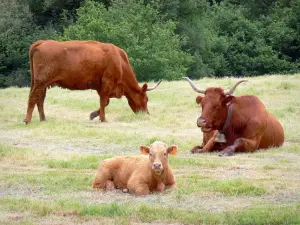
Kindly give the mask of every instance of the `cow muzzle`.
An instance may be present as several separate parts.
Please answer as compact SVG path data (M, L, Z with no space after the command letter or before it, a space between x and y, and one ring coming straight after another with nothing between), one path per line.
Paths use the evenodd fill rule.
M197 119L197 126L200 127L202 132L209 132L213 129L212 128L211 126L208 126L208 124L206 120L204 118L200 117Z

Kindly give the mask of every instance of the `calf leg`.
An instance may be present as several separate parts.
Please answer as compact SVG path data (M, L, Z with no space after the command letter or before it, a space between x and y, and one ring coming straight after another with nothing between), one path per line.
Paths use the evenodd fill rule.
M109 180L107 180L105 184L105 189L108 190L112 190L116 189L116 188L113 181Z
M147 195L151 193L150 192L149 187L145 184L140 184L133 190L132 190L135 194L139 196L143 195Z
M220 152L219 156L232 156L235 151L249 152L253 152L254 151L258 148L261 138L261 137L259 138L252 139L240 138L236 139L233 145L227 147L221 152Z
M161 182L157 184L156 191L161 192L163 192L164 191L166 187L164 183L162 182Z
M133 193L137 195L148 195L150 192L148 185L146 183L142 183L139 181L143 178L139 177L136 177L133 173L132 176L129 180L127 186L128 190Z
M100 167L97 171L97 172L92 185L92 188L97 189L104 189L108 187L112 187L111 183L112 182L111 179L112 178L110 173L109 169L104 167ZM110 180L111 182L109 182Z

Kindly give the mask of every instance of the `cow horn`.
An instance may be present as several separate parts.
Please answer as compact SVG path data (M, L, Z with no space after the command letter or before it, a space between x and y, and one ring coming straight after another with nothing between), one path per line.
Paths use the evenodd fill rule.
M150 91L156 89L154 88L158 88L157 87L162 81L161 79L155 86L147 88L146 92L147 91Z
M205 94L206 89L205 91L205 89L201 89L197 87L195 83L187 77L182 77L185 79L189 82L191 86L196 92L200 93Z
M241 80L239 81L229 90L224 91L225 96L226 95L230 95L233 94L233 93L238 85L243 82L247 82L247 80Z

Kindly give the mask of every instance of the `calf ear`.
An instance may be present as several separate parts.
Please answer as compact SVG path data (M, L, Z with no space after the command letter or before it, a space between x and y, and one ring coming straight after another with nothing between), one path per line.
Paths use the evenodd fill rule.
M149 154L150 150L150 148L146 146L140 146L140 149L141 153L146 154L146 155Z
M196 103L199 104L200 104L203 98L202 96L197 96L196 99Z
M176 155L177 151L178 151L178 147L176 145L172 145L167 148L167 153L169 154Z
M142 87L142 92L146 92L148 88L148 87L147 83L144 83Z
M228 95L230 96L226 96L223 102L225 106L226 105L229 105L234 98L234 96Z

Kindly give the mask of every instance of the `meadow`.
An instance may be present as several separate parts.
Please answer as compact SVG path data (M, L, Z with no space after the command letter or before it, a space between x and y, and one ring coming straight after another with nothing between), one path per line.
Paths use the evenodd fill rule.
M195 101L197 95L186 81L163 81L157 89L148 93L149 98L148 107L150 114L133 114L125 97L121 99L111 99L110 104L106 109L107 123L102 123L96 118L90 122L88 115L99 107L99 98L96 91L73 91L57 88L48 89L45 105L46 122L40 122L36 108L34 112L32 122L27 126L22 122L26 113L29 88L9 88L0 90L0 224L178 224L300 224L300 74L294 75L278 75L247 78L249 82L241 84L235 91L235 95L251 94L259 97L264 103L269 111L279 119L285 129L285 144L281 147L249 153L236 154L231 157L219 157L217 152L202 154L191 154L189 149L202 143L202 132L195 124L201 110ZM175 144L180 148L176 156L169 156L169 162L175 174L178 188L174 190L168 190L164 193L138 197L118 191L96 191L90 188L97 166L104 159L118 155L130 155L139 154L139 145L149 145L157 140L161 140L168 144ZM228 89L239 79L235 78L225 78L219 79L205 78L194 82L200 87L218 86Z

